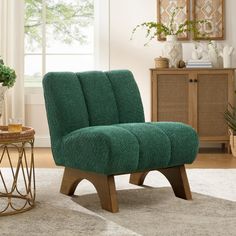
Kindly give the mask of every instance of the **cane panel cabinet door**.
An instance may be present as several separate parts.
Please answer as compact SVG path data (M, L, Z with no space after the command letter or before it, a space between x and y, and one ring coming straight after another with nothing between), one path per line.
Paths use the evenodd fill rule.
M189 77L188 73L174 74L165 70L165 74L159 73L158 74L154 72L154 76L152 80L152 121L176 121L185 123L189 124Z
M223 115L229 103L234 104L234 69L204 69L200 68L194 69L174 69L151 69L151 89L152 93L151 97L152 105L152 121L176 121L185 123L190 125L198 132L201 141L212 142L227 143L229 139L227 126Z

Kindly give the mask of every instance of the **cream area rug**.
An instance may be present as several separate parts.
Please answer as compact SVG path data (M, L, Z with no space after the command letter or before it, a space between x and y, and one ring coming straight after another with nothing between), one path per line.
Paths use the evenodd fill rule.
M187 171L193 195L193 201L188 201L176 198L164 176L157 172L151 172L147 177L145 181L145 187L141 188L128 183L129 175L120 176L116 177L116 184L118 191L118 198L120 210L119 213L112 214L101 209L99 201L94 188L88 181L82 181L72 198L59 193L60 184L63 172L63 169L36 169L37 197L36 207L28 212L12 216L4 217L0 217L0 235L51 235L68 236L72 235L115 236L143 235L151 236L184 235L193 236L198 235L227 236L236 235L236 170L199 170L195 169Z

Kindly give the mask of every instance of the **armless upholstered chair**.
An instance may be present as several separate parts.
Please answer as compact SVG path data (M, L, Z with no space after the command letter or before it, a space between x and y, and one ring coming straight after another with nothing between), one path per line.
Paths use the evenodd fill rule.
M191 194L185 169L184 164L194 162L198 149L198 138L196 132L189 126L181 123L167 122L151 122L145 123L143 108L138 88L130 71L123 70L119 71L101 72L96 71L79 73L61 72L49 73L44 77L43 84L46 108L51 139L52 151L56 164L65 167L60 192L67 195L72 195L81 180L86 179L93 183L99 195L102 208L112 212L118 212L118 206L114 179L114 175L131 173L130 184L142 185L147 174L152 170L157 170L164 174L169 181L176 196L185 199L191 199Z

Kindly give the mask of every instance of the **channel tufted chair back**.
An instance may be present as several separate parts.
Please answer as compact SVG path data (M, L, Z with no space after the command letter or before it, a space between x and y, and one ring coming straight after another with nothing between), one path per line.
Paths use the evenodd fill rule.
M114 175L131 173L130 184L142 185L147 174L152 170L157 170L164 174L171 184L176 196L185 199L192 199L184 164L191 164L196 157L198 149L198 138L194 129L187 125L176 122L145 122L143 108L138 88L131 72L126 70L104 72L94 71L80 73L62 72L54 72L46 74L43 80L44 95L50 134L53 157L57 165L65 166L60 192L67 195L73 195L77 186L84 178L94 184L100 198L102 208L112 212L118 212Z
M52 72L47 74L43 81L46 108L48 116L48 120L54 157L56 163L60 165L64 165L64 160L61 154L61 139L67 134L75 130L89 126L108 125L123 123L144 122L144 113L139 91L135 81L131 72L126 70L120 70L118 71L102 72L98 71L77 73L67 72Z

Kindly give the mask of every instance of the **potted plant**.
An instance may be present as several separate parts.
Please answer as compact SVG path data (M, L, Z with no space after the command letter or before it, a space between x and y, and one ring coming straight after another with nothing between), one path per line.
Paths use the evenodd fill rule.
M178 63L181 59L182 61L182 44L179 42L177 42L177 37L182 34L186 32L192 32L196 38L198 36L204 37L207 35L202 33L198 30L198 25L201 24L206 24L206 22L210 28L212 26L211 25L209 21L205 20L188 20L181 24L176 27L175 26L174 21L175 23L175 18L180 10L184 8L182 7L176 7L173 11L170 18L169 24L166 25L162 23L156 22L145 22L136 26L133 30L132 33L131 40L138 28L144 28L146 31L146 38L149 40L144 44L146 45L153 39L164 35L166 38L166 42L164 46L163 55L169 59L170 65L171 67L175 67L177 62Z
M224 113L224 116L226 121L229 128L230 140L230 145L233 156L236 157L236 108L230 104L229 103L228 108Z
M4 94L8 88L12 87L14 85L16 78L16 74L14 70L9 67L3 64L5 63L3 61L0 57L0 84L3 86L0 86L0 118L2 114L2 113L4 97Z
M14 85L16 78L16 74L14 70L9 67L5 65L4 64L3 60L1 58L0 60L0 84L1 82L2 86L6 86L8 88L12 87Z

